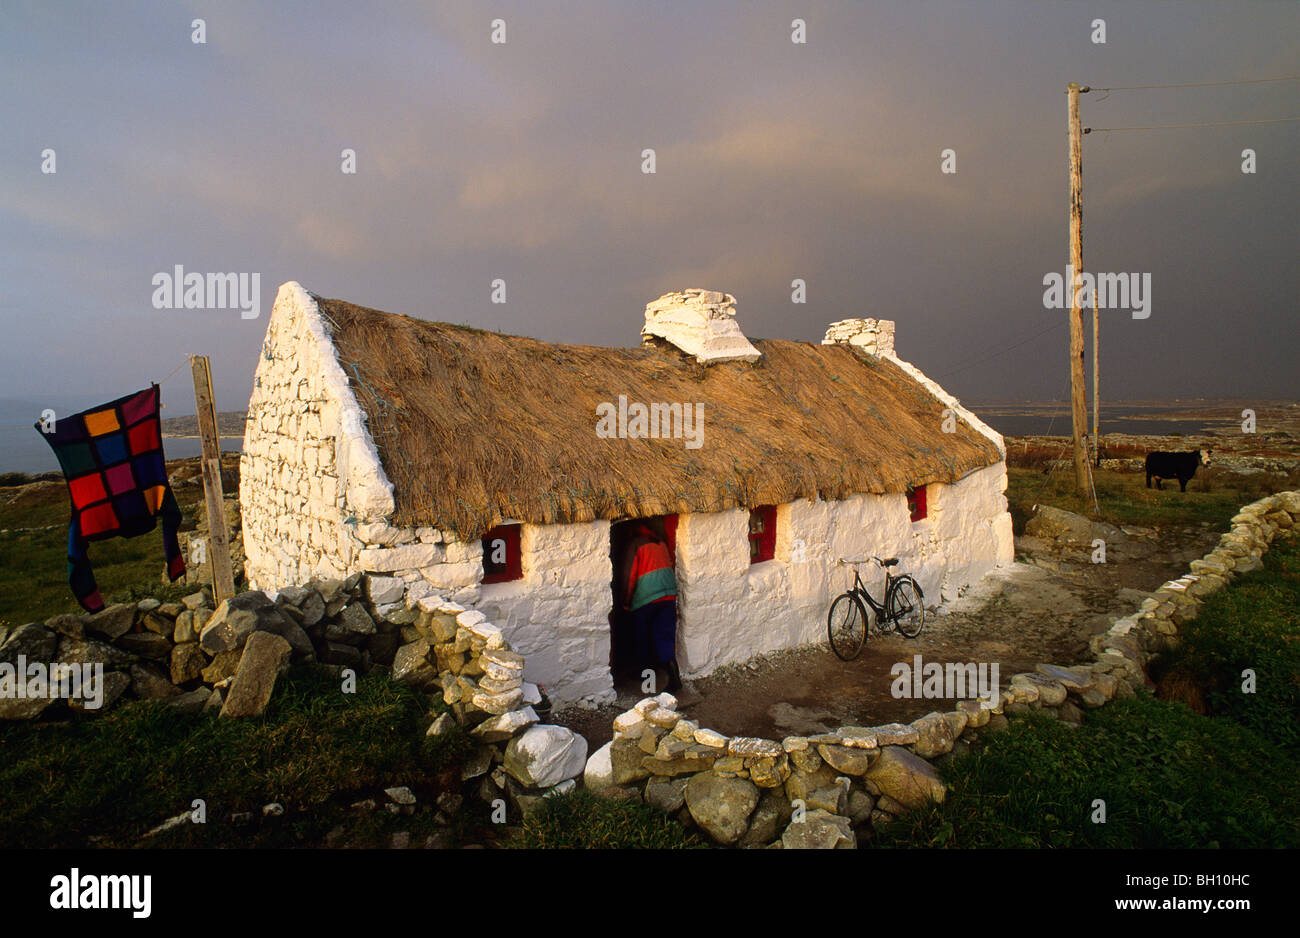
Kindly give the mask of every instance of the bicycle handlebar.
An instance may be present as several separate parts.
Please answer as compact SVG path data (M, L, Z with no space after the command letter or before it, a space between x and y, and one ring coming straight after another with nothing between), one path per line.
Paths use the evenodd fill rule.
M858 560L847 560L843 558L837 558L837 565L855 565L870 562L866 559ZM882 563L881 558L873 556L870 560L878 563Z

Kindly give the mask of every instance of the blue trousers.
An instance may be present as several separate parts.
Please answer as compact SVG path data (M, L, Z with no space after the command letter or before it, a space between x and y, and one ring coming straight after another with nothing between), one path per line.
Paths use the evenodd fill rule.
M676 600L666 600L650 603L631 612L634 642L639 666L663 665L675 659L676 631Z

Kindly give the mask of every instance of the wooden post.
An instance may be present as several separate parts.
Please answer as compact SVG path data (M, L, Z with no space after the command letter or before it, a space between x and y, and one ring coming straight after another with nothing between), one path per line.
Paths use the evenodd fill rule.
M1093 357L1092 361L1093 379L1092 395L1093 423L1092 439L1095 452L1095 463L1099 468L1101 460L1101 440L1099 426L1099 319L1097 297L1097 293L1094 289L1093 300Z
M213 600L217 604L235 595L232 566L229 549L227 524L224 509L219 438L208 356L193 355L191 359L195 394L197 422L202 442L201 468L204 486L209 532L208 550L212 573Z
M1079 291L1082 286L1082 150L1078 95L1081 89L1078 83L1072 82L1068 85L1069 171L1070 188L1069 261L1072 272L1071 301L1069 316L1072 425L1076 490L1081 496L1089 493L1088 469L1084 438L1087 434L1087 415L1085 394L1084 347L1082 312L1079 299Z

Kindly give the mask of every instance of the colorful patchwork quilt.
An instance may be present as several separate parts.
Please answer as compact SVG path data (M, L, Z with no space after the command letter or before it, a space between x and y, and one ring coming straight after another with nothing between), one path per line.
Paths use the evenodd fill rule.
M166 475L160 428L160 401L158 384L148 389L56 421L52 427L38 422L36 426L55 452L65 476L71 499L71 517L68 543L68 575L71 588L82 607L93 613L104 608L87 553L88 542L115 537L132 537L152 531L161 516L168 579L174 581L186 571L177 536L182 516Z

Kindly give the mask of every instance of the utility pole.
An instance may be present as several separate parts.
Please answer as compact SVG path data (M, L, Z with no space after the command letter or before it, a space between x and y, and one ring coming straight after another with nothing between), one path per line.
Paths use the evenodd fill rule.
M1093 357L1092 361L1093 377L1092 399L1093 407L1093 432L1092 436L1095 453L1095 464L1100 468L1101 458L1101 439L1099 427L1099 322L1097 292L1094 288L1093 297Z
M1070 189L1069 262L1072 273L1070 310L1069 314L1072 423L1076 490L1081 496L1089 493L1088 459L1085 447L1087 428L1086 392L1085 387L1083 322L1079 294L1082 284L1082 145L1078 95L1091 90L1072 81L1068 86L1069 167Z
M191 361L195 393L197 422L202 442L201 465L209 529L208 550L212 573L213 600L217 604L235 595L227 525L225 514L221 474L220 447L208 356L193 355Z

